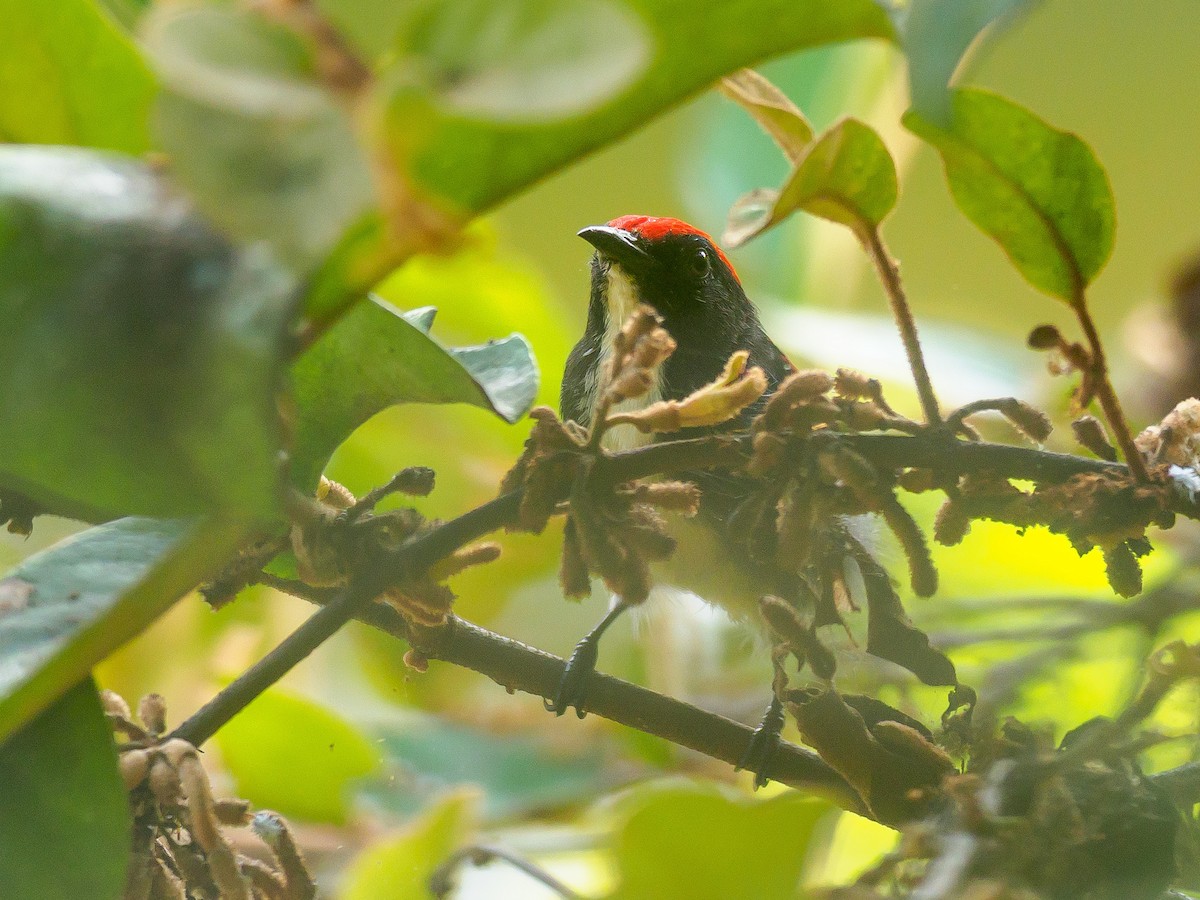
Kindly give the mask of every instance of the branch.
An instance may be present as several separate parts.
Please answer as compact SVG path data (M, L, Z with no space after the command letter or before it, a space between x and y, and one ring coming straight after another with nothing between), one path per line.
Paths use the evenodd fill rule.
M430 530L361 567L352 580L305 623L175 730L172 735L198 746L351 619L359 616L368 621L379 614L374 599L390 586L418 574L463 545L516 521L522 493L514 490ZM943 435L829 434L818 439L842 442L877 465L890 468L921 467L948 474L987 470L1006 477L1058 483L1082 472L1126 471L1123 465L1033 449L953 439ZM592 712L736 764L745 748L749 729L720 717L696 719L710 714L598 674L589 691ZM549 697L561 676L563 661L459 622L443 634L427 655L473 668L510 687ZM615 482L659 474L730 466L750 449L750 436L719 436L657 444L600 458L596 471ZM782 754L769 776L787 784L820 781L811 757ZM1176 504L1180 513L1200 519L1200 508L1180 498Z
M589 677L586 711L733 765L740 763L753 732L752 728L719 715L597 671ZM445 627L429 632L431 639L415 647L427 658L458 665L486 675L509 692L520 691L551 700L555 695L565 667L563 659L485 629L453 616ZM846 781L814 752L782 741L765 774L772 780L828 798L844 808L867 816L860 799ZM392 607L373 603L358 613L357 619L389 635L412 643L405 621ZM303 591L293 581L287 590L318 605L329 601L322 591Z

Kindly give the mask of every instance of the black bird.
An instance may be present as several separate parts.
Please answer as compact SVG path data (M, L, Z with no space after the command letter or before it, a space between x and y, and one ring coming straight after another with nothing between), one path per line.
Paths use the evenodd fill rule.
M596 248L591 264L591 288L586 329L566 362L561 393L561 416L588 427L600 377L615 334L639 303L656 310L678 347L658 370L658 381L646 396L623 402L615 411L642 408L658 400L682 399L719 376L732 353L741 350L749 352L748 367L760 367L769 383L764 397L716 429L695 429L668 437L695 436L714 430L744 430L782 380L795 369L765 331L728 258L707 234L675 218L624 216L602 225L583 228L578 234ZM679 549L660 578L725 608L736 618L756 617L758 596L772 591L743 560L725 563L727 542L720 533L730 512L746 492L746 479L719 473L697 473L687 476L703 490L699 520L684 527ZM624 608L619 602L575 650L555 701L547 706L560 716L573 704L581 717L586 678L594 667L598 637ZM603 446L610 450L630 449L654 440L629 425L617 425L605 434ZM777 720L770 742L783 720L776 701L767 715Z

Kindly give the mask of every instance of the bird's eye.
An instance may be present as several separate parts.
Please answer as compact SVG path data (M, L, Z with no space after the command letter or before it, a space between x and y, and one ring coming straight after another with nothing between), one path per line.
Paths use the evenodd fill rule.
M696 249L691 257L690 264L694 274L701 277L705 276L710 272L711 266L711 260L709 252L703 248Z

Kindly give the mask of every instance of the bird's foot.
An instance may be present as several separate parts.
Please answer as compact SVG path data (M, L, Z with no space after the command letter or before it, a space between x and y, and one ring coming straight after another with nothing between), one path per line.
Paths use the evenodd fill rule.
M746 749L738 763L737 770L745 769L755 773L754 788L758 789L766 785L770 780L766 773L781 743L781 732L785 721L783 704L776 695L772 700L751 737Z
M578 643L568 659L553 701L544 700L545 709L561 717L571 706L575 706L577 715L581 720L586 714L584 707L588 679L595 670L598 656L598 635L590 634Z

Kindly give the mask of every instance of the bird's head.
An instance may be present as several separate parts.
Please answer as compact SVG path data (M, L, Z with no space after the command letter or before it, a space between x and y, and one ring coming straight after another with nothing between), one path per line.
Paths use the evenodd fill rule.
M596 249L592 263L592 300L595 311L603 310L608 321L619 325L638 303L648 304L662 315L670 332L689 331L693 326L732 326L753 309L728 258L707 234L675 218L628 215L612 220L605 225L589 226L577 233Z

